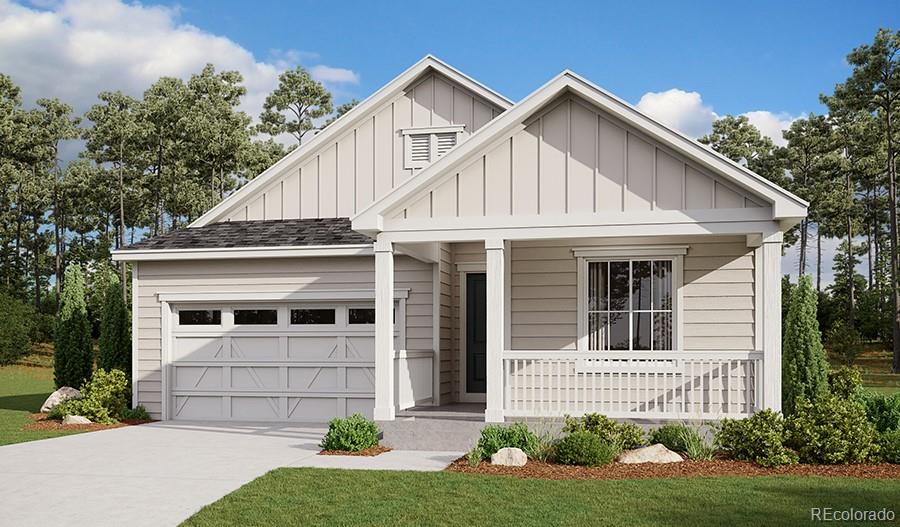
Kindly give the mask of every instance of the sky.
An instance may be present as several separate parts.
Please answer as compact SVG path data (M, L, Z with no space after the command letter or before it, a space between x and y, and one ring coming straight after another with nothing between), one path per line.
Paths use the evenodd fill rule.
M301 64L334 93L336 102L364 98L429 52L513 100L519 100L564 69L571 69L693 138L707 133L717 115L742 114L780 145L782 130L798 117L826 111L818 99L851 73L844 57L856 46L870 42L879 27L900 28L900 1L846 1L675 2L457 1L450 4L418 1L198 1L42 0L29 2L0 0L0 69L22 87L26 105L41 97L59 97L83 113L94 103L99 90L119 90L138 96L161 75L188 77L209 61L221 69L236 69L243 74L248 91L241 108L255 117L282 70ZM825 246L824 282L832 280L830 259L837 241ZM796 250L788 250L783 270L796 272Z

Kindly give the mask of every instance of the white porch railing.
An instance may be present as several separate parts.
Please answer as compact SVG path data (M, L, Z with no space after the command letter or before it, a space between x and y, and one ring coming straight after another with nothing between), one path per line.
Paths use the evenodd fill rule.
M762 374L762 352L588 352L566 351L506 351L503 355L504 383L504 415L512 417L557 417L565 414L580 415L594 412L621 418L711 419L748 416L759 408Z

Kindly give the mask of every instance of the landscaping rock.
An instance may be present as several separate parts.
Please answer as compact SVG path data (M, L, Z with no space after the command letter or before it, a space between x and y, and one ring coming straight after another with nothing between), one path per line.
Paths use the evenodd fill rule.
M82 416L72 415L66 416L63 420L63 425L72 425L89 424L93 423L90 420Z
M506 447L501 449L491 456L491 465L512 466L524 466L527 462L527 456L521 449L513 447Z
M83 397L80 391L74 388L64 386L53 392L46 400L43 404L40 410L42 414L48 412L53 408L68 399Z
M661 444L654 444L647 447L624 451L618 456L617 461L624 464L651 463L670 463L683 461L682 457L678 454L670 450Z

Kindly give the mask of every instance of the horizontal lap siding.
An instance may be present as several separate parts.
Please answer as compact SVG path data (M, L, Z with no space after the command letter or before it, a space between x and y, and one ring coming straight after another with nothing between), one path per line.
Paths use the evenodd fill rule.
M540 350L575 349L577 345L577 264L571 249L576 246L681 244L689 246L684 262L683 315L684 349L688 351L721 350L749 351L754 349L755 324L754 279L754 250L747 248L744 237L644 238L640 244L633 239L562 240L518 242L512 243L511 328L513 350Z
M369 257L347 257L343 258L322 258L216 261L142 262L138 269L138 402L143 405L156 417L160 416L162 398L161 373L161 327L159 293L210 292L253 292L328 289L374 289L374 259ZM413 351L429 351L433 350L432 333L432 271L430 265L407 257L398 256L395 261L395 287L410 290L407 305L407 349Z
M453 300L453 290L452 253L450 244L443 243L440 247L439 275L440 281L440 347L441 351L440 372L440 393L442 403L455 400L454 381L457 352L455 347L453 330L454 326L453 315L454 311Z

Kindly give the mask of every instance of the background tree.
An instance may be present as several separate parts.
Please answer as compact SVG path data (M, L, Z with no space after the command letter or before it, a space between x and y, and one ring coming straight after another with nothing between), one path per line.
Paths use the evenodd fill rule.
M356 99L352 99L351 101L342 104L336 107L333 115L326 120L323 126L323 128L329 125L348 112L358 105L359 101Z
M120 285L116 279L106 284L105 297L100 322L100 327L98 367L106 370L117 369L125 372L127 376L131 377L131 350L130 317L128 311L120 293Z
M327 116L333 109L331 94L321 83L313 79L304 68L299 66L280 74L278 87L266 98L260 118L259 130L272 136L287 133L291 134L300 145L305 134L317 128L314 120Z
M65 272L66 287L62 290L61 305L54 345L54 375L56 386L80 387L91 375L93 368L93 354L90 327L85 300L85 286L84 275L79 265L70 265Z
M0 290L0 365L11 364L23 357L31 350L31 336L33 329L34 312L29 305L10 295Z
M782 378L782 391L783 395L782 408L784 414L789 415L793 413L797 399L802 397L811 400L827 389L827 363L817 319L817 296L812 286L812 278L808 275L801 275L797 286L792 292L784 328L783 343Z

